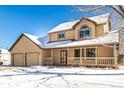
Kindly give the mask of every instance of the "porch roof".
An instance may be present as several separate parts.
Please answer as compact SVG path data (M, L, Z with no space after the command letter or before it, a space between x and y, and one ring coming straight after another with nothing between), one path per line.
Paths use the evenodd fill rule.
M58 48L71 47L86 46L98 45L111 44L118 43L119 41L119 35L118 30L114 30L116 31L112 31L107 34L103 36L98 37L86 40L81 40L75 41L69 40L65 41L55 42L47 43L49 42L48 35L45 36L41 38L42 37L39 37L32 35L24 33L22 34L24 34L29 38L35 43L41 47L42 48Z

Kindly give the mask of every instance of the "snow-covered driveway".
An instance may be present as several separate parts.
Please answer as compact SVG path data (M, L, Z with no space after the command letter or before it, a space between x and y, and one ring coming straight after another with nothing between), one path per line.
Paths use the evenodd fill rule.
M124 87L124 68L116 69L107 69L95 68L77 67L64 67L46 66L35 66L31 67L0 67L0 87L24 87L24 88L28 87L32 88L45 87L66 87L64 88L73 87L110 87Z

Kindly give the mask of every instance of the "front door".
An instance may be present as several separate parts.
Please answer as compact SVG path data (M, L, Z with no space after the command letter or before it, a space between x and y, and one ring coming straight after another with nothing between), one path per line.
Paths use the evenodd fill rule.
M65 64L67 64L67 50L61 50L60 53L60 63Z

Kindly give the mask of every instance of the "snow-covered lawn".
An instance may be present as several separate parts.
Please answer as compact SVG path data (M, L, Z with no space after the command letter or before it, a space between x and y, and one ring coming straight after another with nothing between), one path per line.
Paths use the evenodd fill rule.
M46 66L33 66L31 67L0 67L0 87L22 87L26 88L27 87L31 88L46 87L63 87L67 88L70 87L76 87L74 88L81 87L91 87L89 88L96 87L124 87L124 67L122 67L118 69L114 69L108 68L110 69L104 68L95 68L77 67L64 67Z

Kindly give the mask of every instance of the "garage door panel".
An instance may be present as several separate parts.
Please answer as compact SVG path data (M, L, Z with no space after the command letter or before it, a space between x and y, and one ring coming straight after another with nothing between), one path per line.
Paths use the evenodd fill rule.
M19 53L21 54L14 54L13 62L14 60L14 66L24 66L23 58L23 54Z
M26 56L26 65L28 66L39 65L39 53L27 53Z

